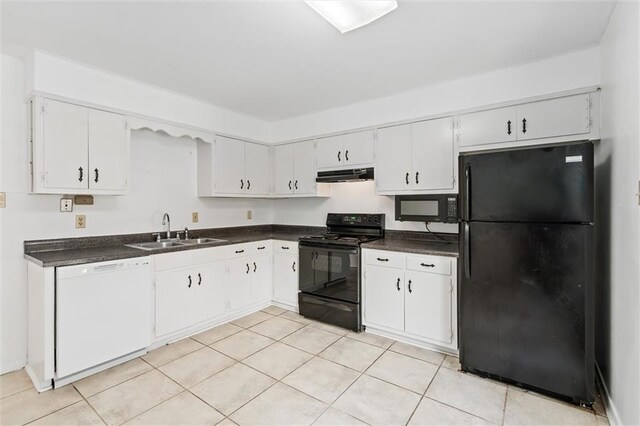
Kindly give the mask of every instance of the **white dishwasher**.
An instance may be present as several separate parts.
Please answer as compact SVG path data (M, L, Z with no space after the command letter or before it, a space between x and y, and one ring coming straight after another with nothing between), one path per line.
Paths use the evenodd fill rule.
M139 258L62 267L56 268L56 377L61 378L145 348L150 344L152 324L152 274L149 257Z

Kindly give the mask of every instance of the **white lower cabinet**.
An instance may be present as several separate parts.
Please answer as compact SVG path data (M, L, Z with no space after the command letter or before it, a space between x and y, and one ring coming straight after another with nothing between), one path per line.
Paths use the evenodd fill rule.
M270 241L257 242L190 251L156 255L155 268L155 337L161 337L184 330L188 330L199 324L220 318L270 302L272 298L272 259Z
M273 301L280 304L296 309L298 308L298 246L297 242L278 241L274 241L273 270Z
M395 336L451 349L457 349L457 310L456 259L452 257L417 255L386 251L364 250L363 290L364 294L364 324L371 329L376 329Z

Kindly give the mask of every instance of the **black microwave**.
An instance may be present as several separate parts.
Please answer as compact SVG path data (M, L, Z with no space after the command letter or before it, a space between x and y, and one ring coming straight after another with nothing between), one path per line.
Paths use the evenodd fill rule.
M395 196L395 219L399 221L438 222L451 223L458 223L458 194L433 194L431 195L403 195Z

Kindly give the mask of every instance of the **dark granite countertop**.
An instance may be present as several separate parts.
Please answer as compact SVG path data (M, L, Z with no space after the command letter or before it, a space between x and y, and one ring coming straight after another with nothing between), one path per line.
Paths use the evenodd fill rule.
M48 240L24 241L24 258L43 267L56 267L147 256L165 253L199 249L272 239L291 241L297 241L301 236L321 233L327 230L323 227L272 225L251 226L189 230L190 238L213 238L226 240L217 242L195 245L187 245L162 249L146 250L128 247L127 244L154 241L150 233L89 237L72 238Z
M399 231L387 230L384 239L362 244L362 248L367 249L394 251L419 254L458 257L459 253L458 237L457 234L438 234L442 239L428 233L423 232Z
M297 241L301 236L325 233L326 227L276 225L249 226L190 230L190 238L217 238L225 241L196 245L189 245L153 250L144 250L126 246L130 244L154 241L150 233L132 234L28 241L24 241L24 258L42 267L56 267L148 256L157 254L199 249L272 239L291 241ZM446 242L431 234L420 232L386 230L386 238L361 245L365 248L431 255L458 256L458 244L457 235L439 234Z

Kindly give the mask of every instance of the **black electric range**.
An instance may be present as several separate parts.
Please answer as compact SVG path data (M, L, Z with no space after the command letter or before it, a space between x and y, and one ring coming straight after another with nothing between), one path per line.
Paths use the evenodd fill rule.
M327 217L327 234L303 237L299 239L299 292L298 297L300 314L308 318L357 331L361 331L362 323L361 319L360 244L384 237L384 214L347 214L329 213Z

